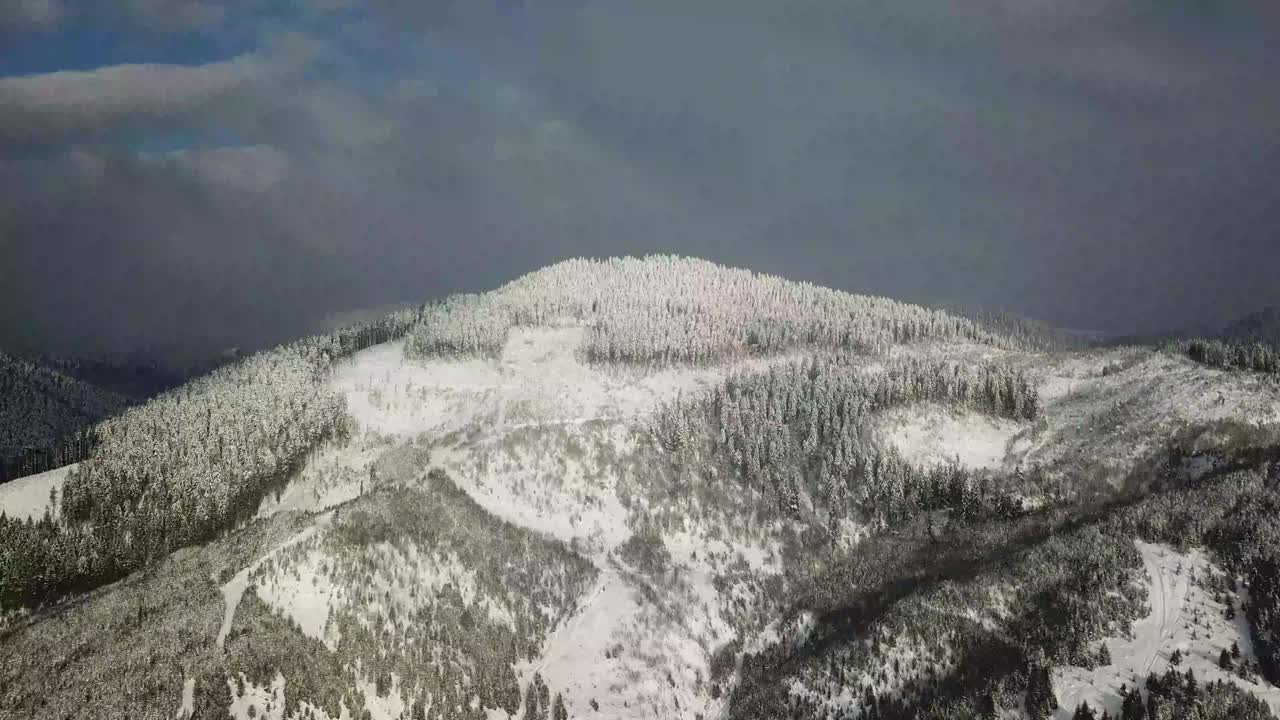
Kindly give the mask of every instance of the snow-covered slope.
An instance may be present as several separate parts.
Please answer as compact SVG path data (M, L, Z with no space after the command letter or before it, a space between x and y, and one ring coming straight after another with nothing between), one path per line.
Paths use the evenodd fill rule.
M1227 421L1254 428L1280 423L1277 388L1248 375L1211 370L1169 353L1127 348L1051 354L980 342L962 332L917 342L919 329L863 317L860 327L881 341L861 356L840 343L793 343L780 333L767 342L806 350L767 355L751 338L790 324L736 332L731 351L696 354L698 364L590 362L583 346L626 343L626 322L603 334L595 321L522 317L483 333L484 351L475 357L405 355L410 340L373 345L308 378L317 393L343 400L350 419L306 456L259 504L255 494L221 544L269 524L285 528L232 565L212 563L199 574L218 610L207 630L180 640L206 650L202 668L178 667L183 692L166 695L166 713L208 708L208 693L234 717L450 718L543 720L554 701L576 718L771 718L816 709L837 718L872 702L901 703L898 718L973 660L974 647L1016 654L1027 637L1046 645L1036 613L1065 591L1072 610L1107 631L1133 604L1120 593L1139 562L1125 532L1099 531L1102 513L1070 519L1072 495L1043 493L1026 513L1008 502L1034 494L1017 486L1028 469L1108 490L1179 432L1195 424ZM1118 709L1117 688L1165 667L1175 647L1203 681L1230 676L1216 668L1220 651L1236 642L1246 662L1255 660L1238 594L1231 623L1212 593L1189 580L1218 573L1206 555L1140 543L1152 603L1129 637L1107 637L1112 664L1092 670L1059 666L1062 656L1086 663L1078 648L1056 647L1054 685L1066 718L1079 701ZM0 508L12 516L38 517L67 469L0 488ZM770 703L733 706L745 678L778 684ZM806 432L787 425L796 407L822 408ZM1274 687L1233 676L1229 679L1277 706ZM1197 480L1213 469L1212 460L1195 459L1178 480ZM683 411L667 413L673 400L706 397ZM793 363L760 383L749 373ZM456 337L470 342L472 327L460 321ZM149 608L125 608L141 625ZM1042 569L1049 580L1023 594ZM1013 718L1019 697L1000 708Z
M1234 683L1265 700L1274 712L1280 712L1280 690L1250 672L1250 680L1219 666L1220 653L1236 645L1241 653L1234 663L1256 667L1257 660L1242 605L1247 601L1247 593L1229 595L1227 600L1236 611L1232 620L1226 619L1227 606L1213 597L1213 587L1223 572L1198 549L1182 554L1170 547L1139 542L1147 584L1149 613L1134 623L1132 637L1113 637L1106 641L1113 663L1090 670L1068 667L1056 670L1054 680L1060 707L1057 720L1067 720L1082 701L1119 717L1121 698L1119 692L1122 684L1131 689L1143 687L1149 673L1162 674L1171 666L1175 651L1179 653L1178 672L1192 671L1201 682L1225 681Z
M677 366L647 371L587 364L580 354L584 328L562 322L546 327L513 327L498 358L407 360L402 342L387 343L356 354L336 370L330 383L344 395L355 424L351 436L317 450L290 484L262 504L260 515L289 510L321 511L358 497L378 482L379 459L411 440L430 448L429 468L440 469L492 516L566 543L593 562L600 572L571 615L548 633L537 659L516 664L521 686L528 688L535 674L562 696L573 717L600 713L615 718L714 716L722 707L710 694L710 664L715 650L740 637L723 610L751 600L750 588L714 582L728 559L738 557L758 575L779 572L776 558L768 546L725 543L712 526L666 527L662 536L671 564L657 576L630 568L618 553L646 512L633 484L652 460L647 419L662 403L709 390L731 373L796 360L797 355L701 367ZM873 443L895 446L907 460L926 466L957 461L968 468L1006 471L1029 462L1049 463L1084 449L1124 448L1118 456L1132 458L1143 445L1156 443L1183 417L1280 418L1274 398L1257 396L1249 379L1225 377L1169 356L1122 350L1061 356L1047 365L1043 356L974 345L927 344L897 353L1013 363L1038 369L1045 410L1039 423L1013 421L932 405L899 406L877 416L870 430ZM336 639L326 619L339 605L350 610L352 601L323 569L333 565L315 539L287 573L274 571L255 580L258 596L298 623L299 630L333 647ZM1153 638L1142 623L1133 649L1113 643L1117 666L1093 672L1064 670L1059 683L1063 703L1103 698L1119 671L1131 685L1136 666L1178 637ZM470 570L442 557L425 562L413 548L386 553L387 589L395 590L394 577L431 578L424 590L447 580L466 589ZM1099 432L1099 414L1118 405L1128 408L1126 435ZM499 620L507 611L496 607L484 611ZM881 372L880 362L869 362L864 372ZM489 717L504 717L505 711L487 707ZM1219 388L1228 398L1218 405Z
M79 465L74 464L46 472L21 478L0 484L0 511L11 518L30 519L40 519L48 508L56 518L58 509L49 505L51 492L59 492L68 474Z

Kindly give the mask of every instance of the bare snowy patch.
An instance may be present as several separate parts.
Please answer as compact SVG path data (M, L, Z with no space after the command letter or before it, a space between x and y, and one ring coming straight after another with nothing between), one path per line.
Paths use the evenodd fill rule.
M11 518L39 520L48 509L55 519L58 513L57 506L50 506L50 492L60 492L67 475L79 465L77 463L43 473L16 479L0 485L0 512Z
M326 525L331 516L327 513L318 517L315 524L298 533L271 552L259 559L253 564L237 573L221 587L225 605L224 619L216 640L217 646L222 647L233 623L236 609L244 592L249 586L250 578L264 562L268 561L275 554L309 538L315 533L317 528Z
M756 367L797 359L798 355L704 367L674 366L654 371L583 363L579 350L585 331L580 325L512 329L499 359L407 359L401 341L383 344L356 354L335 371L330 385L346 394L349 411L363 428L394 437L411 438L425 432L441 435L470 428L482 420L486 430L497 433L530 425L565 424L595 419L629 419L645 415L680 392L691 393L712 388L733 369Z
M1003 465L1009 441L1024 428L1026 424L969 411L955 411L933 404L913 407L892 408L875 416L873 430L880 444L895 447L907 461L924 466L935 466L955 462L964 467L975 469L997 469Z

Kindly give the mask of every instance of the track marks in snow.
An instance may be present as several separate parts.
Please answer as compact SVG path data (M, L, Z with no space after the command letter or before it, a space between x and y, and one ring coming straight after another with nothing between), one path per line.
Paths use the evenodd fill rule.
M249 577L266 560L276 553L310 537L316 532L317 528L326 526L332 517L330 512L317 517L313 525L301 531L256 561L250 566L241 570L221 587L225 603L225 610L223 622L216 640L217 647L222 647L231 628L236 610L244 592L249 587Z
M1088 670L1072 667L1055 669L1054 680L1060 705L1056 720L1068 720L1081 702L1087 702L1096 709L1104 708L1116 716L1120 708L1119 687L1124 684L1130 687L1141 686L1149 673L1163 674L1170 666L1170 658L1175 649L1181 651L1184 659L1177 669L1182 673L1191 668L1201 683L1222 680L1234 683L1266 701L1274 711L1280 711L1280 690L1261 680L1257 683L1248 682L1218 667L1217 662L1221 650L1237 642L1246 661L1255 662L1245 614L1240 605L1245 598L1238 596L1231 599L1238 609L1235 621L1225 620L1225 607L1192 578L1203 579L1220 572L1200 549L1181 554L1166 546L1137 541L1137 546L1142 558L1149 595L1147 615L1134 622L1132 638L1114 637L1105 640L1113 660L1112 665Z

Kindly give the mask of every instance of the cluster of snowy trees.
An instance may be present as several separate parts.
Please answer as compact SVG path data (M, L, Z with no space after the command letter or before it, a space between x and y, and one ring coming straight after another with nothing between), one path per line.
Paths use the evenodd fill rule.
M367 346L403 334L417 323L416 311L404 311L376 321L309 338L246 358L98 424L93 430L96 444L63 484L58 520L22 521L0 517L0 608L35 604L112 580L186 545L206 540L251 514L269 487L284 481L310 451L326 438L345 431L345 398L324 384L335 362Z
M1039 403L1035 387L1021 371L1002 365L971 366L910 358L891 362L884 372L870 377L841 359L813 359L772 368L765 372L735 374L705 396L666 404L654 415L652 431L660 446L669 452L690 451L690 463L706 461L724 464L743 486L775 497L783 515L798 517L807 497L831 525L850 515L891 523L924 508L949 507L972 510L986 495L985 479L952 466L924 471L903 459L895 450L878 448L868 435L867 422L876 411L919 401L971 408L1000 417L1031 419L1038 413Z
M500 355L511 325L510 315L492 295L478 295L469 294L453 296L442 302L429 305L422 312L419 323L408 336L404 352L410 357L426 358L439 356L450 357L482 356L493 357Z
M968 341L1010 346L1017 343L980 328L976 323L943 312L879 297L863 296L685 257L651 256L643 258L573 259L535 271L479 298L471 296L443 303L424 315L423 328L415 332L410 354L492 353L501 343L509 326L537 326L565 320L583 323L588 327L582 350L591 361L650 364L715 362L733 356L770 354L800 348L879 352L897 343L928 340Z
M1211 367L1228 370L1240 370L1275 375L1280 375L1280 350L1271 345L1253 341L1218 340L1208 339L1194 339L1177 343L1176 347L1194 361Z
M1084 704L1076 709L1072 720L1147 720L1152 717L1173 720L1270 720L1274 718L1266 702L1233 684L1222 681L1200 684L1191 669L1182 674L1170 666L1163 675L1149 674L1145 682L1146 696L1137 688L1121 687L1122 706L1119 714L1113 716L1107 711L1098 712Z
M130 403L126 398L78 380L48 367L0 352L0 444L0 482L49 470L82 460L92 446L91 426L102 419L120 413Z

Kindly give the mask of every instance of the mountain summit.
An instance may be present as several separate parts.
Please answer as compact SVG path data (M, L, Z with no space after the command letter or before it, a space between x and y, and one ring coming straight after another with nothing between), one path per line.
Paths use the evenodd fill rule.
M1210 367L1179 346L1085 347L1063 331L989 312L965 316L677 256L563 261L483 294L450 297L249 356L96 425L97 443L82 463L0 492L0 718L619 718L1138 718L1267 718L1280 708L1280 387L1271 373Z

